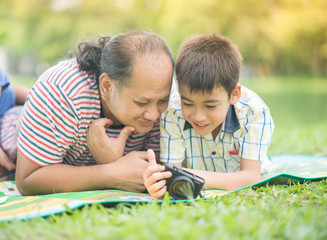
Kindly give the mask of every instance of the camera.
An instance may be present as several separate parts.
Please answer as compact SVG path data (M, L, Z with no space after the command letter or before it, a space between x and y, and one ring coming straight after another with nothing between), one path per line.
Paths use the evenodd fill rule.
M190 199L194 198L194 199L199 195L202 188L205 182L206 181L202 178L189 172L177 167L167 163L165 163L165 169L166 171L170 171L172 173L172 177L166 179L166 185L170 196L177 200L186 199Z

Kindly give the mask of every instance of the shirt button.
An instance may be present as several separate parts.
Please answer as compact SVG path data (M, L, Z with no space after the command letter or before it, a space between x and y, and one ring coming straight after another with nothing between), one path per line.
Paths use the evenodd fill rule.
M216 151L214 151L210 154L215 155L216 153Z

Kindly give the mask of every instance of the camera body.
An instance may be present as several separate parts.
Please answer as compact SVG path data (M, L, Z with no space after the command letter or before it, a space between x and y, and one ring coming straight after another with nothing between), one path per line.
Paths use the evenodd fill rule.
M172 173L172 177L166 179L166 184L169 195L178 200L181 199L190 199L194 198L195 199L199 194L205 182L206 181L202 178L189 172L177 167L167 163L165 163L165 169L166 171L170 171Z

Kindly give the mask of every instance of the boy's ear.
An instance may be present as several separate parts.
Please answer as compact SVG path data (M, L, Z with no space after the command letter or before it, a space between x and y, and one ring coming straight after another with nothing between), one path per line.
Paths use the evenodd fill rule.
M232 91L230 100L230 104L233 104L231 105L238 103L236 102L240 99L241 95L241 86L242 85L238 84L237 85L233 91Z
M107 73L102 73L99 78L99 89L101 97L104 100L108 100L109 98L109 94L112 89L113 84L113 80L109 77Z

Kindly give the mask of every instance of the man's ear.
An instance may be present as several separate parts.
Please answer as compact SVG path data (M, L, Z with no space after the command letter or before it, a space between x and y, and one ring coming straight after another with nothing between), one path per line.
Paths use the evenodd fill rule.
M109 94L112 89L113 85L113 80L109 77L107 73L102 73L99 78L99 89L101 97L101 98L105 100L109 99Z
M231 105L238 103L236 102L240 99L241 95L241 86L242 85L238 84L237 85L233 91L232 91L230 99L230 104L233 104Z

